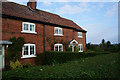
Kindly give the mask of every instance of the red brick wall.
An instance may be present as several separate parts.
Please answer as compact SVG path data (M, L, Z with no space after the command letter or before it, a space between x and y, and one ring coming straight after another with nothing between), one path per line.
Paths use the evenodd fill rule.
M8 40L13 37L23 37L25 39L25 43L31 43L36 44L36 53L44 52L43 51L43 25L41 24L35 23L36 25L36 30L37 34L23 33L21 33L22 29L22 22L24 21L9 19L3 18L2 21L2 40ZM61 43L62 39L64 43L65 42L68 42L70 40L76 39L76 42L77 40L80 45L82 42L83 46L83 50L85 50L86 46L85 48L86 44L86 33L83 33L83 38L78 38L77 33L78 32L71 29L63 28L63 36L54 36L54 27L56 26L53 26L45 25L45 50L47 51L51 51L51 49L50 45L51 45L48 41L47 39L49 38L51 40L48 40L52 43L54 43L54 39L55 39L57 43ZM28 59L20 59L21 63L25 63L29 62L34 63L34 59L32 58ZM63 49L64 51L66 50L64 49ZM64 44L63 47L65 46Z
M2 36L2 40L8 40L13 37L19 38L17 37L23 37L25 39L25 43L31 43L36 44L36 53L37 53L43 52L43 25L41 24L36 24L36 30L37 34L31 34L25 33L21 33L22 29L22 23L23 21L8 19L4 19L3 17L2 22L3 20L2 25L2 32L3 32ZM31 62L31 63L34 61L30 61L34 59L32 58L30 59L20 59L20 60L23 64L23 60L25 62ZM22 55L22 50L21 53Z
M83 44L83 49L85 52L86 48L86 33L82 32L82 36L83 38L78 37L78 32L76 30L75 35L75 40L78 41L78 44Z
M56 26L50 26L46 25L45 28L46 31L45 31L46 40L47 38L48 36L49 39L53 39L51 40L53 44L54 42L53 41L54 37L56 41L57 39L57 43L61 43L61 40L63 40L63 42L68 42L70 40L76 39L74 40L78 41L78 44L83 44L83 50L87 49L86 48L86 33L82 33L83 38L78 38L78 32L77 31L73 31L72 29L63 28L63 36L54 36L54 27ZM51 49L50 44L47 40L45 41L46 45L45 44L46 47L46 51L50 51ZM65 46L64 44L63 46ZM64 50L65 52L65 49Z

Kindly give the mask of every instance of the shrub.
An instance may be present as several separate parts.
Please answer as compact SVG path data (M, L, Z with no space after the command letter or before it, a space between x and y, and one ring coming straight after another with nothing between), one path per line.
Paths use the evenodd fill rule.
M36 64L38 65L42 65L40 64L45 65L46 65L56 64L61 63L59 64L64 63L68 61L76 60L87 57L90 57L103 54L108 54L108 52L81 52L83 53L77 52L54 52L50 51L52 52L45 52L42 54L38 54L36 60Z
M71 52L72 50L71 46L70 48L68 44L65 44L65 51L67 51Z
M12 37L14 38L10 38L10 40L12 43L12 45L9 45L8 50L7 48L7 53L6 57L9 62L10 60L15 62L18 58L19 60L20 54L21 49L22 51L22 47L24 44L24 38L20 37L19 36L16 40L16 37Z
M79 48L77 46L75 49L75 52L78 52L79 50Z
M43 53L38 53L36 59L35 57L35 61L36 65L43 65L44 63L44 58L45 60Z
M31 63L26 63L28 64L24 64L23 67L24 68L29 68L33 66Z
M116 45L112 45L114 46L110 46L110 52L118 52L119 50L118 46Z
M18 60L14 62L12 61L10 61L10 68L13 69L21 69L22 67L22 66Z

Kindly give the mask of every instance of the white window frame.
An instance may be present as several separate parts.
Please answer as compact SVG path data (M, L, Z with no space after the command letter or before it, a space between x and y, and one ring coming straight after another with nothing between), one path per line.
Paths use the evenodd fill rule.
M83 44L78 44L78 48L82 46L82 50L79 50L79 52L83 52Z
M82 35L82 32L79 32L77 33L81 35L81 36L78 35L79 38L83 38Z
M22 25L22 29L21 33L30 33L37 34L37 32L35 32L35 27L36 27L34 23L27 22L23 22ZM28 30L24 30L24 24L28 24ZM34 26L33 30L34 28L34 31L30 31L30 25L33 25Z
M54 35L57 36L63 36L63 30L62 28L58 27L54 27ZM58 34L55 33L55 30L58 29ZM62 31L62 34L59 33L59 29L60 30Z
M54 44L54 52L55 50L55 46L61 46L62 46L62 50L63 52L63 44ZM58 48L58 53L59 51L59 47Z
M36 48L35 44L24 44L24 45L22 48L22 57L20 58L27 58L36 57ZM28 47L28 55L24 55L24 46L29 46ZM34 55L30 55L30 46L34 46Z

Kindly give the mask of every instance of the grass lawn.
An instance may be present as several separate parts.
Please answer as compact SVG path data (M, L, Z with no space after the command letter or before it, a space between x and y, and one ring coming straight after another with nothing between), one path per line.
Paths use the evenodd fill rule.
M118 54L120 53L110 53L112 54L107 54L95 56L93 57L83 58L79 60L74 61L70 61L66 63L62 64L49 65L48 67L48 65L36 67L28 68L6 71L3 72L3 77L4 79L9 78L13 79L14 78L28 78L33 79L33 80L37 78L37 79L50 78L88 78L86 79L91 78L116 78L119 70L118 66L120 63L118 65Z

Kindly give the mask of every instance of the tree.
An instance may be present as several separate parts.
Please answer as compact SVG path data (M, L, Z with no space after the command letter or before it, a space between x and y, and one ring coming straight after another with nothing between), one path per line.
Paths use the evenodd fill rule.
M10 60L15 62L18 58L19 60L20 55L20 51L21 51L24 44L24 38L20 37L19 36L16 40L16 37L12 37L14 38L10 38L10 40L12 43L12 45L9 45L8 50L7 48L7 53L6 57L9 62Z
M109 48L111 44L111 42L109 41L107 41L107 48Z
M86 43L86 48L89 49L91 48L91 44L89 42L87 45Z
M118 45L118 49L120 52L120 42Z
M102 41L101 47L104 51L105 41L103 38Z

